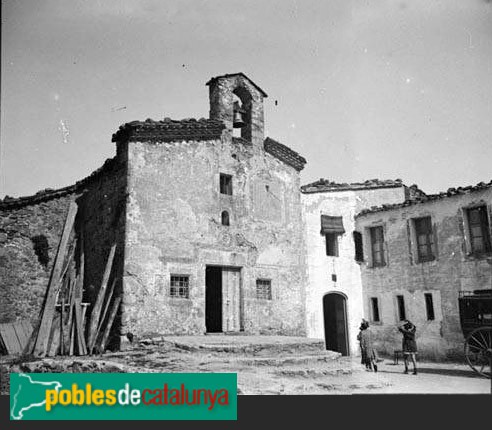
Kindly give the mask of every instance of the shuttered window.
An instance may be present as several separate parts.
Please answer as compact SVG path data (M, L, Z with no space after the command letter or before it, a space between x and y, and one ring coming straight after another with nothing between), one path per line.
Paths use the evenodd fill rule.
M435 251L434 236L432 226L431 217L423 217L421 218L414 219L414 223L417 243L417 247L418 261L420 262L431 261L435 259Z
M471 247L472 253L477 254L489 253L492 251L489 225L486 206L479 206L481 207L472 208L467 210Z
M370 228L371 245L372 257L372 266L376 267L385 266L386 264L384 253L384 234L382 225L377 227Z

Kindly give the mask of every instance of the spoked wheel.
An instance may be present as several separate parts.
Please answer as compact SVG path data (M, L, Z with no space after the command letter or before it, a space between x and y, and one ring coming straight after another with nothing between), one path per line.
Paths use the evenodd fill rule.
M468 363L474 371L483 376L490 379L491 375L492 340L492 327L479 327L471 332L467 337L465 341L465 355Z

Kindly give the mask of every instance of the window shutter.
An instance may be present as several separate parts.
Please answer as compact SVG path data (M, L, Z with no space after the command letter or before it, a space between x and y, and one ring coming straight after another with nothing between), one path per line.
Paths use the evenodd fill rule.
M325 215L321 215L321 234L341 234L345 233L345 229L344 229L342 217L338 217Z

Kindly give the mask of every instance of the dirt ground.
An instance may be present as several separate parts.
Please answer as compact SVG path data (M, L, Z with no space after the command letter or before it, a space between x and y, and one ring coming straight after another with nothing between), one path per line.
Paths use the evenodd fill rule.
M220 338L207 345L198 345L193 338L182 344L173 339L144 342L130 350L89 357L61 357L21 362L17 359L5 356L0 362L2 366L0 391L5 395L8 391L7 372L200 372L229 372L238 374L238 395L292 395L313 394L326 395L373 394L491 394L491 380L478 376L466 364L418 362L419 375L403 374L403 364L394 365L392 358L380 361L378 373L368 372L361 366L358 358L341 357L336 353L318 350L320 346L301 341L294 344L271 343L268 348L259 347L245 338L231 346Z

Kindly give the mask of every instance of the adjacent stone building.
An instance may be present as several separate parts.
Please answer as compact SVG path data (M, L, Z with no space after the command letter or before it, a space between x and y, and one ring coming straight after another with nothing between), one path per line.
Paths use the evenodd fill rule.
M447 192L434 195L421 195L416 199L361 211L356 217L356 230L362 235L364 262L361 267L364 313L370 321L377 338L376 346L381 352L392 354L394 350L401 349L401 337L396 327L407 317L417 326L417 342L420 357L437 359L450 358L462 359L464 340L459 317L458 298L461 291L485 290L492 288L492 249L491 244L492 182L463 188L451 189Z
M360 351L357 339L358 329L364 314L363 297L360 265L363 259L360 248L361 242L355 231L355 216L362 210L385 203L401 203L411 196L409 190L400 180L369 180L362 183L341 184L321 179L316 182L301 187L305 224L308 282L306 286L306 324L308 337L325 338L327 349L338 351L345 355L358 355Z
M76 200L79 206L76 224L78 253L83 246L85 258L85 301L92 303L100 283L111 245L117 243L117 250L110 282L116 280L116 291L124 294L119 317L119 334L139 337L154 334L203 334L207 332L243 332L259 334L305 335L305 249L301 207L299 174L306 162L303 157L277 141L264 137L263 101L267 94L242 73L214 77L208 82L210 97L210 119L136 121L122 125L113 137L116 147L116 156L88 178L61 190L46 190L30 197L15 199L7 198L0 202L0 322L27 318L35 322L41 306L69 201Z

